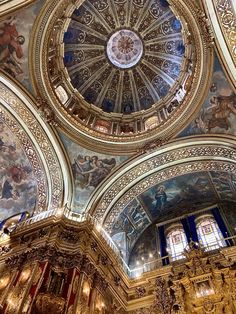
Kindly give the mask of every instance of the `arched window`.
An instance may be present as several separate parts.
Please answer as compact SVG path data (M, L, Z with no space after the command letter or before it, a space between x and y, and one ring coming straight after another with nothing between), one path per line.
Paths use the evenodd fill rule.
M166 236L167 242L167 249L171 258L173 261L176 260L184 258L183 251L184 253L184 249L186 249L188 244L186 236L182 226L176 226L175 228L171 228L171 231L167 233L167 238Z
M226 243L217 223L213 217L213 216L208 215L210 216L200 217L199 217L197 225L197 231L200 243L204 246L207 251L213 250L222 247L226 246Z

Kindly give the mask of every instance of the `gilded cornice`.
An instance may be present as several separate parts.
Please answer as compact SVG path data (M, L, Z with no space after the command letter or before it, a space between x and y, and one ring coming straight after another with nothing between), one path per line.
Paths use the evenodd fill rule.
M220 26L224 35L228 48L232 56L233 62L234 60L234 64L236 67L236 42L235 38L236 32L236 13L234 9L233 4L231 0L218 0L213 2Z
M171 6L178 17L184 20L184 25L188 25L189 31L185 31L186 40L193 46L194 52L193 60L194 66L191 87L181 105L168 115L168 119L164 121L154 129L136 134L114 135L102 133L92 129L73 115L73 106L66 107L61 105L52 87L49 76L48 59L48 48L53 38L61 43L64 30L67 28L68 21L64 22L64 19L80 4L68 1L63 2L59 1L48 1L43 8L35 23L31 38L30 51L35 51L31 54L30 64L32 80L36 93L46 100L55 113L56 119L60 127L76 141L83 146L96 151L112 154L132 154L142 147L146 142L154 140L158 138L169 138L174 136L179 132L194 118L203 102L209 87L212 70L213 54L211 34L207 26L205 15L199 14L199 10L190 0L184 0L177 2L171 1ZM65 84L67 79L63 73L59 71L59 76ZM58 57L62 56L58 46L55 46L55 52ZM74 91L70 90L70 95L74 100ZM145 111L141 115L145 118ZM110 119L108 113L106 119ZM81 103L82 108L85 105ZM135 114L130 119L132 120Z

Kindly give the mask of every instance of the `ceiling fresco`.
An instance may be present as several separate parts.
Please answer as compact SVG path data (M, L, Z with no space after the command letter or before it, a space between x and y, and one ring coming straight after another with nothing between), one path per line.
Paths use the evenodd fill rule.
M52 209L59 213L64 206L73 212L90 214L105 233L110 235L124 260L131 269L144 265L154 265L153 261L160 258L160 239L158 225L178 223L183 216L210 213L210 208L217 206L228 229L232 234L236 234L236 162L235 147L236 125L236 95L214 50L206 21L198 7L199 1L185 0L176 1L172 0L37 0L32 4L0 20L0 70L6 71L13 80L8 80L10 85L16 80L29 90L28 101L33 108L31 117L13 96L21 97L21 92L10 88L12 94L5 97L0 83L0 98L4 103L8 113L21 113L19 120L19 132L14 133L2 117L0 107L0 223L9 217L26 211L31 216ZM41 118L39 125L34 122ZM27 133L25 138L18 136Z
M191 124L187 127L185 131L181 133L181 136L193 135L202 134L215 134L213 133L236 135L236 95L231 86L225 75L223 70L217 57L215 56L214 70L212 78L211 86L208 94L198 115Z
M72 171L74 187L73 210L77 212L83 212L86 205L92 193L95 189L111 172L116 170L116 167L125 161L128 157L109 156L97 153L86 149L82 147L75 143L62 133L59 133L61 139L64 145L68 155Z
M32 88L29 79L28 58L28 54L30 35L33 24L44 1L39 0L34 2L34 4L28 7L18 11L6 17L0 21L0 68L16 79L32 92Z
M33 173L31 164L21 146L21 145L16 137L5 123L0 117L0 221L1 221L17 213L27 211L32 214L36 206L37 200L37 181Z
M200 172L187 174L170 179L150 188L141 194L127 205L114 223L110 233L113 239L117 244L122 252L124 257L128 258L129 254L140 237L145 238L142 234L149 225L164 222L176 218L176 211L181 216L199 210L203 209L218 203L222 203L232 201L236 202L236 175L222 172L212 172ZM142 239L142 246L144 246Z
M235 233L236 229L236 212L235 214L236 209L235 204L230 202L230 198L229 201L221 206L221 209L223 213L227 227L228 230L233 234Z
M125 257L125 255L130 249L134 244L139 236L151 222L151 220L148 216L144 209L137 200L133 200L124 210L120 215L113 227L111 235L113 239L117 244L122 251L123 257Z
M158 249L159 243L158 234L156 225L151 225L150 227L146 229L142 235L137 241L135 245L130 253L128 263L131 269L139 267L141 265L146 262L150 262L151 261L159 258L160 254L158 253Z
M217 201L217 194L211 183L211 179L207 173L199 173L195 174L187 174L183 176L179 176L173 179L164 182L147 190L138 197L140 201L144 206L152 220L158 220L158 222L168 219L174 218L177 210L182 212L199 208L205 207Z
M67 30L64 35L64 63L67 69L73 87L80 92L88 103L92 103L106 112L115 112L129 114L133 112L147 109L157 102L164 98L179 78L182 64L184 57L185 47L181 33L182 27L181 23L174 15L167 1L162 0L154 1L111 1L98 1L86 0L80 7L75 10L71 17L71 21Z

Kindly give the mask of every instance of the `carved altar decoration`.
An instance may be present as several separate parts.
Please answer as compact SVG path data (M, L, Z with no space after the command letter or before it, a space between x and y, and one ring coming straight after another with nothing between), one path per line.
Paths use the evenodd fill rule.
M234 304L236 295L235 287L236 285L236 265L219 252L217 255L212 256L206 254L199 244L192 242L189 249L185 253L187 260L184 264L173 266L173 283L175 287L175 296L177 295L181 305L181 307L186 311L182 313L211 314L209 313L219 314L234 314L236 309Z
M63 268L57 266L51 268L48 278L45 283L42 287L41 292L37 296L33 307L34 311L38 314L55 313L64 313L65 305L65 298L63 297L63 293L65 285L66 284L68 275L66 270L63 270Z
M190 243L190 249L185 252L186 259L176 261L171 265L158 268L148 273L143 274L140 278L131 279L121 266L118 257L105 242L91 222L81 222L72 226L69 219L50 217L41 228L33 224L27 225L22 236L22 228L14 230L14 237L10 238L12 249L0 256L0 312L6 314L41 314L45 313L108 314L190 314L235 314L236 290L236 254L235 247L226 247L206 253L197 243ZM71 226L69 236L65 236Z
M21 272L17 281L15 285L13 285L8 295L7 299L7 303L6 312L4 313L11 314L12 314L21 307L22 309L22 313L25 313L23 307L21 303L25 296L26 292L26 288L29 282L32 278L34 273L35 267L36 266L25 266ZM26 303L25 306L25 310L27 306L27 304Z
M89 299L91 288L91 282L90 284L86 277L85 276L82 286L82 292L81 292L79 301L76 308L76 313L80 314L85 313L85 314L89 313Z
M56 313L60 314L64 313L65 299L61 297L53 295L54 294L39 294L37 297L35 305L35 310L37 314L41 314Z
M175 313L184 314L186 313L183 308L183 300L181 292L180 294L181 288L179 285L173 285L173 283L167 278L163 278L159 277L156 281L156 285L155 298L154 304L151 309L151 313L154 312L162 314L170 314Z

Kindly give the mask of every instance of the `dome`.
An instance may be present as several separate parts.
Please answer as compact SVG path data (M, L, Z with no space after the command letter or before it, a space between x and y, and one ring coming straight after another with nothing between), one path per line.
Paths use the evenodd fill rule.
M95 146L105 153L131 154L145 146L147 142L161 141L176 135L187 125L199 108L207 89L210 70L205 64L211 64L213 55L208 51L206 40L196 29L201 28L199 21L183 4L164 0L119 0L101 1L86 0L67 3L59 0L57 4L47 3L36 24L34 40L32 47L36 52L31 62L34 64L33 79L36 89L53 109L59 124L69 135L81 145L91 149ZM53 9L54 15L50 15Z

